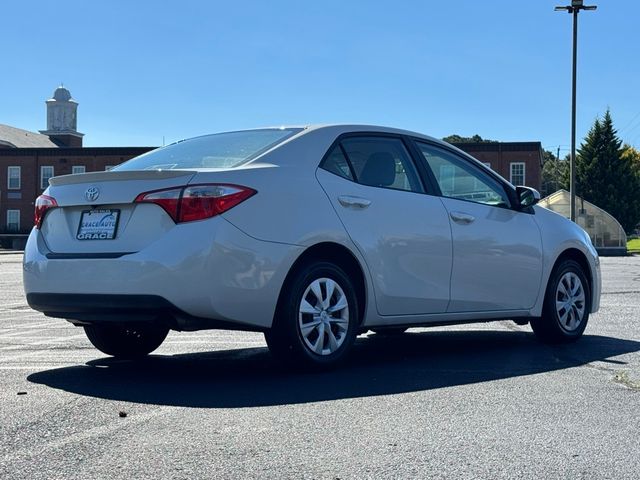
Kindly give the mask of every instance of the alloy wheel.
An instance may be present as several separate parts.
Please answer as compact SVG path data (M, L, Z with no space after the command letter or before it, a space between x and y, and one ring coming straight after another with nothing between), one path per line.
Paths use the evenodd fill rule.
M302 296L299 307L298 320L299 333L306 347L312 352L318 355L330 355L338 350L346 339L349 325L349 308L347 298L343 290L337 282L329 278L317 278L307 287Z
M565 331L572 332L579 328L584 317L585 311L585 292L580 278L573 272L567 272L561 277L556 289L555 301L556 311L560 325Z

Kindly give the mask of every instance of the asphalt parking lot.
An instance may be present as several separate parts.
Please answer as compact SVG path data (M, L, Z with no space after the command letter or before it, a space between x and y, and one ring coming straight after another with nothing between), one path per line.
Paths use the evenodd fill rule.
M22 295L20 254L0 254L0 479L198 478L640 478L640 257L602 258L604 284L601 311L592 318L583 339L574 345L550 347L537 343L528 326L520 327L509 321L452 328L417 329L391 340L372 334L361 336L348 364L338 371L304 375L283 370L272 361L260 334L232 332L171 333L166 342L149 359L137 364L109 359L93 348L80 329L30 310Z

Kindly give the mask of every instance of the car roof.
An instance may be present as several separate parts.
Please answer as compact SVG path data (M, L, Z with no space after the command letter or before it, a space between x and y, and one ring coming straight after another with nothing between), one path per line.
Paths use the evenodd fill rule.
M296 130L300 130L282 143L285 144L308 134L315 132L325 131L329 132L336 137L343 134L350 133L385 133L409 136L426 140L432 143L438 144L456 151L463 156L479 162L474 158L462 150L442 140L414 131L378 125L366 124L336 124L308 124L304 125L296 124L267 126L261 127L232 130L206 134L181 140L173 143L179 143L183 141L224 133L263 130L269 130L278 129L285 130L289 129ZM271 151L270 149L251 161L258 160ZM281 145L279 145L273 148L277 148Z
M412 137L424 139L432 143L438 144L457 151L464 156L470 158L474 158L462 150L440 139L414 131L384 126L367 124L315 124L317 125L295 126L286 126L283 128L301 128L304 130L297 135L302 135L305 133L325 129L331 129L336 136L346 133L360 133L364 132L387 133L399 135L404 135Z
M360 133L364 132L387 133L401 135L405 135L424 139L436 143L452 147L451 145L439 139L418 132L397 128L368 124L312 124L302 125L298 124L286 125L279 125L224 131L200 135L179 140L173 143L179 143L183 141L224 133L238 132L260 130L268 130L279 129L284 130L291 129L300 130L290 140L305 134L322 130L330 130L337 136L346 133Z
M283 125L275 127L263 127L266 128L296 129L302 129L301 134L319 130L333 130L340 133L370 132L383 133L389 133L412 136L422 138L439 143L446 143L438 139L418 132L402 129L378 125L368 124L344 124L337 123L333 124L319 124L297 125ZM263 128L257 128L253 130L262 129Z

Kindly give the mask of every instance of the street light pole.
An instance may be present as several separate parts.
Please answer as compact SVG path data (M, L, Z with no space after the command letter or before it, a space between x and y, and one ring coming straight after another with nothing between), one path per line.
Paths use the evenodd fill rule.
M570 6L561 6L555 7L555 11L566 11L573 15L573 48L572 71L572 91L571 136L570 171L570 219L575 222L576 216L576 97L577 75L577 42L578 20L578 14L580 10L596 10L598 6L587 6L583 5L583 0L572 0Z

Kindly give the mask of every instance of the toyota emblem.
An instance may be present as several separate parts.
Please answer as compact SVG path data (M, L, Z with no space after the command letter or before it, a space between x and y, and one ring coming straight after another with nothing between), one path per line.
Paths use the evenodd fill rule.
M99 197L100 193L100 191L98 187L94 186L90 186L85 192L85 196L86 200L90 202L94 202Z

